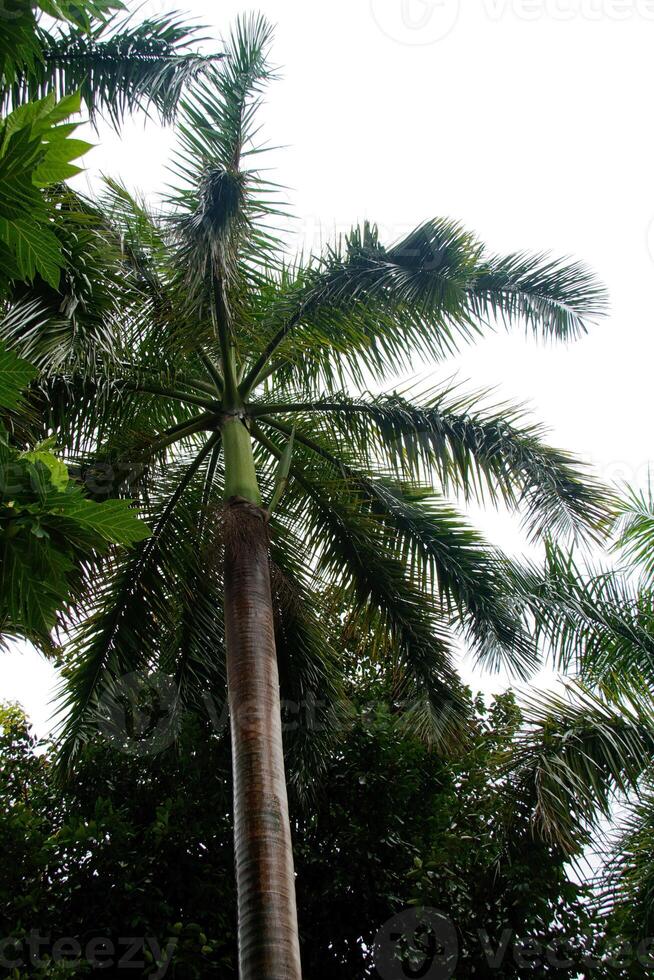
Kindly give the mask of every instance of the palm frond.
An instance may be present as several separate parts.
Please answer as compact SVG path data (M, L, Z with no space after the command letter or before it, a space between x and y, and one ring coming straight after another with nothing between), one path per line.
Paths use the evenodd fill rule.
M651 857L654 852L654 790L650 781L639 799L633 802L620 817L617 834L612 844L612 854L606 869L606 877L599 899L601 909L607 919L610 933L641 944L643 937L651 935L654 927L654 862Z
M654 754L654 703L650 689L646 685L634 686L630 697L616 702L594 693L579 682L568 684L566 694L534 693L525 702L526 728L506 766L532 796L535 824L545 838L554 841L572 854L579 853L591 829L597 828L599 816L609 816L611 804L617 794L636 791L643 774L651 765Z
M634 570L638 572L644 584L649 587L654 586L654 498L650 484L647 491L639 491L634 488L626 488L626 494L618 505L618 519L616 527L616 537L615 550L622 554Z
M506 324L523 323L527 329L546 338L561 340L575 340L586 331L589 325L607 312L607 293L586 267L578 263L554 259L545 254L516 253L505 257L493 257L480 266L469 295L470 306L474 315L486 319L490 317Z
M646 590L640 590L631 582L610 569L593 568L590 564L580 565L574 556L551 543L547 546L545 566L525 564L520 570L514 565L511 570L517 601L522 602L531 615L536 639L549 645L556 664L563 672L576 671L590 684L609 686L615 685L621 676L627 678L635 672L652 680L654 676L654 597Z
M160 512L150 515L153 535L130 555L127 561L118 563L110 574L96 579L91 590L89 613L77 631L70 666L66 669L60 711L64 717L60 753L62 766L68 766L91 731L97 726L102 705L103 694L127 674L156 667L164 635L175 630L175 612L180 601L180 591L170 587L199 577L196 572L198 555L191 529L195 518L194 510L186 506L186 496L213 447L210 439L187 466L169 476L169 493L162 493L165 503Z
M243 161L261 151L255 142L258 130L255 121L265 85L273 76L267 59L272 33L271 27L261 14L239 18L225 45L225 58L218 67L197 84L181 104L180 139L173 171L179 183L168 198L173 210L173 224L179 239L179 258L184 267L184 280L193 292L211 285L213 275L227 290L236 276L248 278L253 272L253 263L270 260L276 240L264 229L263 220L281 212L268 200L272 187L256 169L244 169ZM243 301L237 291L230 292L230 307Z
M170 123L175 117L184 90L212 69L223 54L202 55L192 50L206 40L198 28L190 25L178 14L162 14L136 24L132 15L126 17L114 16L95 22L90 31L71 24L59 25L50 31L40 28L38 34L39 56L23 70L2 95L3 110L52 93L58 97L79 90L91 121L102 115L117 129L127 114L137 111L148 113L155 111L163 123Z
M293 479L285 496L287 516L297 524L304 542L305 560L315 567L324 588L335 587L341 590L344 607L350 610L349 621L361 636L376 637L373 645L381 663L396 672L399 688L407 697L414 688L432 700L439 716L453 715L444 735L451 740L459 738L465 709L451 658L450 639L438 601L430 590L423 590L403 563L397 544L382 522L375 517L357 490L336 477L332 469L309 455L297 456L292 469ZM254 435L275 459L281 457L281 449L257 426Z
M553 448L544 442L542 426L525 422L523 409L509 404L486 407L484 393L465 394L447 385L425 393L409 391L352 397L342 392L331 392L307 402L293 402L292 397L276 403L274 387L265 399L258 399L248 408L254 416L288 416L295 424L304 423L314 432L323 432L333 444L347 445L350 452L367 467L378 465L381 457L388 468L407 479L437 480L444 493L452 491L481 502L502 500L507 506L523 509L526 529L535 537L550 534L596 535L609 527L608 495L570 454Z
M536 333L571 340L605 310L605 293L588 272L576 265L523 256L500 260L487 258L480 242L457 224L440 219L424 223L397 245L384 248L373 225L357 228L319 260L301 268L272 309L262 337L269 337L245 376L242 391L249 392L272 357L282 355L296 381L312 386L318 376L329 382L333 375L352 376L357 384L363 368L378 377L411 369L417 360L438 361L458 348L461 342L474 340L488 325L489 316L510 323L523 322Z
M510 591L504 573L506 558L490 546L479 533L472 529L458 512L439 497L430 486L395 481L373 469L359 470L342 450L343 441L330 442L323 437L319 442L294 428L295 438L331 467L331 482L342 480L358 505L360 514L377 522L393 551L405 566L410 577L427 596L436 591L442 604L441 617L444 623L457 623L463 628L468 646L481 663L496 669L503 664L525 678L537 665L535 648L506 598ZM268 422L268 429L290 432L281 422Z
M101 23L125 8L120 0L87 0L82 4L72 0L34 0L15 0L12 4L4 9L3 30L0 36L0 83L3 87L3 93L17 79L34 70L42 63L43 55L39 23L44 13L58 24L65 23L87 33L91 31L93 23Z

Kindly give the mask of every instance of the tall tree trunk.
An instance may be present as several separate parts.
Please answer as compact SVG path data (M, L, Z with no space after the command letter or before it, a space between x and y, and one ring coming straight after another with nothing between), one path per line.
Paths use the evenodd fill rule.
M226 473L225 537L224 594L228 689L233 759L235 852L238 901L239 965L240 980L301 980L293 859L283 753L279 686L269 572L266 512L260 506L257 489L251 485L254 467L244 456L251 455L249 435L240 420L224 426L223 439L227 471L235 451L240 464L232 469L233 478Z

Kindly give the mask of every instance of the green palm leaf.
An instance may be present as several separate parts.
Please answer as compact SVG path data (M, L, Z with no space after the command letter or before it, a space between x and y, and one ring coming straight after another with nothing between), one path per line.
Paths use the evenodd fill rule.
M532 727L526 730L507 766L532 794L536 822L542 834L574 854L588 841L588 832L597 826L599 815L610 816L612 802L620 794L637 790L642 775L649 767L654 756L654 703L650 689L644 684L634 683L630 696L624 696L620 702L596 694L580 683L567 685L567 695L535 693L527 701L526 722Z
M116 15L96 20L84 27L72 23L60 24L49 30L39 28L34 56L17 73L15 79L5 83L1 96L5 109L54 93L58 98L78 90L92 122L98 114L105 116L117 129L127 114L137 111L156 112L164 123L172 122L184 89L202 77L223 55L201 55L192 49L205 40L198 29L191 26L177 14L159 15L135 24L133 16L123 17Z
M289 362L288 374L297 383L313 386L318 377L329 383L334 376L359 382L364 368L378 377L412 368L417 360L437 361L479 335L491 314L509 323L523 322L538 334L572 340L605 308L605 294L589 273L577 265L553 262L541 256L486 260L483 247L470 233L447 221L426 222L395 246L383 247L373 226L354 229L348 237L319 261L299 270L289 287L283 291L262 327L270 337L246 373L241 389L245 395L255 386L273 354Z
M608 528L609 512L599 498L599 489L569 454L545 444L541 425L525 423L523 409L507 404L487 408L483 395L465 395L445 384L425 393L410 388L405 392L353 398L342 392L331 392L305 402L294 402L291 398L276 404L271 397L250 405L252 416L266 418L282 415L324 433L334 445L347 445L350 454L368 468L384 456L401 477L416 480L437 478L444 491L458 493L481 502L502 500L505 505L523 509L525 525L533 536L562 533L589 534Z

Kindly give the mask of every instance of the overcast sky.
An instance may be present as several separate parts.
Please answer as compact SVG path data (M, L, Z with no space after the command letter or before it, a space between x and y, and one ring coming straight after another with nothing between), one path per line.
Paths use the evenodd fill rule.
M652 448L651 402L654 301L654 0L339 0L319 4L286 0L270 0L258 6L276 26L274 56L281 78L271 86L262 116L269 143L285 147L270 156L298 217L296 234L313 245L365 218L377 222L384 240L393 241L424 219L443 215L460 221L496 251L543 250L584 260L610 289L611 314L584 339L572 346L543 347L519 334L491 336L444 367L434 379L455 373L474 388L497 384L499 397L529 402L535 417L549 425L552 441L588 460L603 479L645 485ZM103 129L86 161L92 181L102 172L123 178L128 185L154 195L165 184L172 134L136 120L125 127L121 139ZM36 653L23 650L2 657L0 697L21 699L42 735L46 730L54 672ZM238 3L194 0L184 8L217 39L239 12L250 9ZM505 548L520 549L522 540L509 518L485 515L483 529ZM171 9L160 1L144 4L147 12ZM486 678L477 685L490 690L502 683Z

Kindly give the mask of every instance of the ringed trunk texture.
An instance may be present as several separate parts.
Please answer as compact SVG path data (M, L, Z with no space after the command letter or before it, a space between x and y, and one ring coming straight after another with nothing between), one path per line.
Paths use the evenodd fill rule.
M225 504L225 547L224 590L227 672L233 763L235 852L238 904L240 980L301 980L294 873L283 750L279 687L269 572L266 513L260 506L234 495Z

